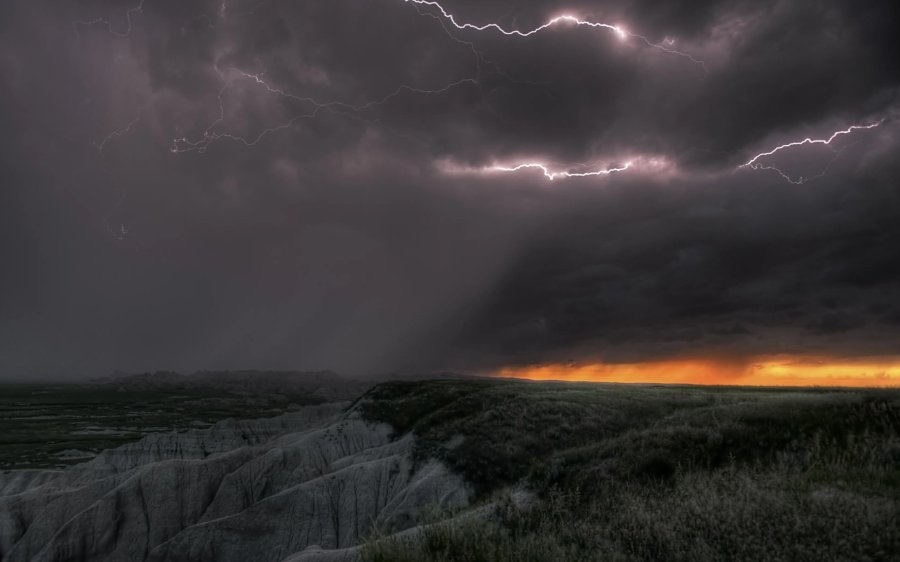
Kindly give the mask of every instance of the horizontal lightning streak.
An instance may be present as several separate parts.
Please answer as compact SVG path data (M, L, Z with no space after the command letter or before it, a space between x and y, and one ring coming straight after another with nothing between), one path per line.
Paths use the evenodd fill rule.
M649 154L638 155L628 155L626 161L619 160L620 163L603 166L589 163L553 164L537 160L528 160L511 163L495 163L483 166L472 166L456 163L451 160L441 160L436 163L437 168L442 172L453 175L480 175L511 174L532 171L539 171L543 177L550 181L574 178L604 177L626 172L652 174L660 178L674 177L677 172L677 167L667 157Z
M815 176L794 178L776 166L764 164L761 160L774 155L779 152L792 148L809 145L817 145L830 146L832 142L842 136L851 134L855 131L870 130L878 127L884 123L887 118L883 118L877 122L866 125L853 125L841 130L836 131L827 138L819 139L808 138L780 145L768 151L760 153L738 167L738 169L749 168L756 171L765 170L774 171L787 181L795 185L800 185L823 175L827 172L827 168Z
M532 162L528 162L509 167L505 166L491 166L484 171L494 172L513 173L529 169L536 169L541 171L545 177L552 181L561 178L590 177L610 175L614 173L626 171L632 167L632 162L627 162L620 166L605 169L583 172L559 171L552 171L546 164Z
M457 15L450 13L438 0L402 0L413 5L418 14L436 19L450 39L471 49L475 57L478 72L475 77L462 78L436 89L423 89L404 84L382 98L355 104L339 101L321 101L309 96L299 96L272 85L260 74L252 74L239 69L230 69L244 79L251 80L269 93L304 104L309 104L310 108L277 125L264 129L250 137L214 130L226 121L226 110L224 96L232 83L226 81L218 93L219 115L203 132L201 136L193 140L185 137L174 139L171 151L175 153L196 152L203 153L217 140L228 139L249 147L257 144L270 134L290 128L301 120L314 118L326 111L361 119L360 113L385 104L404 93L427 95L441 94L464 84L480 85L480 53L471 42L456 38L450 30L485 32L490 31L508 37L527 38L559 25L567 24L612 32L622 39L634 38L649 47L688 59L706 69L705 63L692 55L671 48L672 40L656 44L643 35L630 32L621 26L603 22L589 21L570 14L559 15L532 29L511 29L494 22L479 24L460 21ZM854 125L834 132L826 138L808 138L783 144L755 155L736 169L772 170L788 182L799 185L826 174L834 159L819 173L813 176L793 176L776 166L768 163L767 159L783 151L809 145L831 146L836 139L856 132L877 128L885 122L885 118L866 125ZM605 176L635 168L635 162L629 161L623 165L588 171L574 171L556 168L540 162L528 162L484 168L479 172L513 173L527 170L538 170L549 180L569 178ZM128 38L135 26L135 17L143 13L146 0L140 0L137 4L125 12L125 29L116 29L111 20L103 17L88 21L72 22L77 35L81 26L104 25L111 35ZM101 154L111 141L132 133L142 118L139 112L137 117L123 128L113 131L94 144ZM218 17L225 18L228 7L225 2L221 2ZM253 10L264 4L258 3Z
M685 58L702 67L705 72L707 68L704 61L698 59L691 54L672 49L662 44L654 43L645 36L627 31L620 26L607 23L584 20L572 15L561 15L553 18L538 27L525 31L514 29L507 29L496 23L489 23L481 25L469 23L460 23L455 16L447 11L439 2L432 0L403 0L406 2L431 7L439 11L441 15L455 27L460 30L486 31L492 30L506 36L512 36L524 38L537 34L561 23L566 23L598 29L604 29L616 33L620 39L635 38L651 48L657 49L667 53Z

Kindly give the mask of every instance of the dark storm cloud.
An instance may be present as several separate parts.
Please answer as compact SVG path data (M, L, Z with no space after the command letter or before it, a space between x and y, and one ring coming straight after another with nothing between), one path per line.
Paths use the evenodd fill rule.
M0 161L0 371L6 376L134 369L227 367L330 368L360 372L391 369L488 368L512 363L580 358L636 359L674 354L883 353L894 351L897 334L897 164L898 63L895 3L794 2L505 2L447 1L444 5L462 21L530 30L562 12L608 22L705 61L705 66L610 32L564 24L524 39L455 29L432 8L398 0L218 2L145 1L139 13L131 2L16 2L0 6L0 123L4 135ZM568 166L581 162L618 163L641 155L667 162L667 169L548 183L540 174L445 173L526 159ZM735 166L781 143L883 118L882 127L834 143L836 151L799 149L775 160L795 175L828 174L804 185L792 185L772 171L735 171Z
M479 347L502 363L515 353L530 362L596 358L601 352L607 359L633 361L670 355L710 354L739 355L786 353L890 354L896 350L897 333L883 326L890 321L898 289L896 255L898 195L895 182L888 180L900 171L893 155L886 153L862 170L843 167L821 182L786 188L782 182L745 178L726 184L715 182L660 187L627 185L594 197L594 206L564 209L535 239L530 251L496 289L491 303L466 335L468 344Z

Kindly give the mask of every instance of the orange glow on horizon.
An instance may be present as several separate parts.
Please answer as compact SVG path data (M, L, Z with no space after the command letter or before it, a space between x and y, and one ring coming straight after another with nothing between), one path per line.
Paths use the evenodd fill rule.
M538 380L550 380L595 382L762 386L900 387L900 356L853 359L834 359L775 356L743 361L732 361L712 359L677 359L636 363L547 364L503 368L492 374L499 377Z

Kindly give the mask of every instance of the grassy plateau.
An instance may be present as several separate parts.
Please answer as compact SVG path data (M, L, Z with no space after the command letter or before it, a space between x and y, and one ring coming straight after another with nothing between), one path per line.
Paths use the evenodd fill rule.
M368 561L610 561L653 560L692 561L721 560L761 561L900 560L900 390L786 389L551 383L489 380L389 383L376 386L354 406L368 419L392 423L398 436L412 431L416 436L416 459L437 457L472 483L477 508L464 513L435 513L419 532L398 538L375 533L363 548Z

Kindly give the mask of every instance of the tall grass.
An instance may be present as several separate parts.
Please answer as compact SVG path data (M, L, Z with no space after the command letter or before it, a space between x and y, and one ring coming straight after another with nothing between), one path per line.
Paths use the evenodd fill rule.
M422 455L438 456L479 486L477 500L484 507L477 515L440 518L408 536L375 536L364 545L363 558L368 561L515 562L571 561L865 561L900 560L900 393L887 391L792 391L619 387L580 385L470 385L446 395L439 386L430 386L423 400L438 407L416 406L422 417L403 417L405 427L417 433ZM536 498L524 508L501 496L509 485L527 486ZM388 394L379 405L388 416L420 398L405 389L398 403Z
M371 562L484 562L627 561L637 560L697 562L727 560L736 561L855 561L900 560L900 527L897 498L862 494L835 487L817 485L803 473L788 477L778 470L760 471L744 469L688 474L671 483L613 483L587 492L554 492L522 510L503 501L482 518L450 519L424 527L420 533L403 539L387 537L366 543L362 558Z

